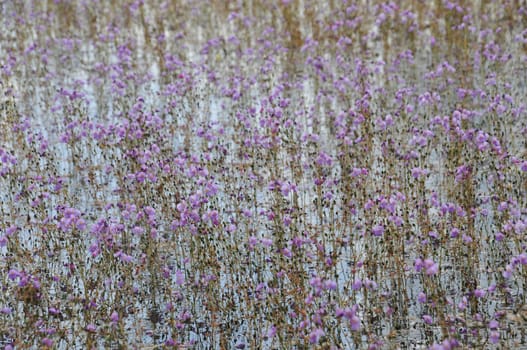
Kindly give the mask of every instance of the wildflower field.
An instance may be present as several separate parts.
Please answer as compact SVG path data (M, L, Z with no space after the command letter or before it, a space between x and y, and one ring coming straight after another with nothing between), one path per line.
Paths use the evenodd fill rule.
M4 0L0 8L0 349L527 349L527 1L400 0L365 0Z

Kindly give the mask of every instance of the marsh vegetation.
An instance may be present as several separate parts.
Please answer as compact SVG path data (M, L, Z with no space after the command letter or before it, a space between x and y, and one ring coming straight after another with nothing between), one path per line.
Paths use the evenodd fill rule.
M527 118L526 108L527 4L523 1L377 1L251 0L97 1L49 0L45 1L5 1L1 3L0 62L0 211L0 343L5 349L48 348L339 349L387 349L518 348L526 346Z

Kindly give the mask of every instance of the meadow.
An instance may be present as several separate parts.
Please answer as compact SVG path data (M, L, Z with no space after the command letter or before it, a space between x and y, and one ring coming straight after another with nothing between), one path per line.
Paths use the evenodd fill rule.
M527 5L526 1L374 0L114 0L5 0L0 5L0 348L14 349L527 349Z

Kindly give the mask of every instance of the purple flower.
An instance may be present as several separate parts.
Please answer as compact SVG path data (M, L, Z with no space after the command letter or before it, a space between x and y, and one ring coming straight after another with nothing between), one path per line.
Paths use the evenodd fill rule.
M347 307L344 309L337 308L335 312L337 318L345 317L348 321L349 319L351 330L356 331L360 330L361 324L360 318L357 315L358 307L357 303L351 307L352 308Z
M332 156L330 156L324 152L320 152L320 153L316 161L318 165L330 167L331 166L333 161L331 157Z
M392 316L395 310L391 307L390 306L386 306L384 309L385 314L390 317L391 316Z
M434 261L430 259L426 259L424 262L424 266L426 270L425 270L427 275L434 275L438 273L438 264L434 262Z
M337 283L335 281L331 280L327 280L324 282L324 286L326 290L336 290L337 286Z
M9 236L15 233L18 229L18 227L14 225L11 226L6 229L6 235Z
M427 297L425 293L424 292L420 292L418 296L418 302L421 303L426 303L427 299Z
M376 282L372 280L368 279L367 278L364 282L365 287L369 289L373 290L377 289L378 286Z
M361 327L361 322L359 317L355 314L350 318L350 326L352 331L359 331Z
M176 284L179 286L183 285L185 281L185 276L183 272L184 271L178 270L175 272L176 278Z
M169 347L173 347L177 345L177 342L175 341L171 338L170 338L165 341L165 346Z
M430 231L428 235L430 236L428 237L430 237L437 240L439 239L439 235L438 233L434 231Z
M485 296L486 292L485 290L481 289L475 289L474 292L474 296L477 298L481 298Z
M466 308L468 301L467 297L463 297L461 301L458 303L458 307L460 310L464 310Z
M272 339L276 334L277 330L275 326L274 325L272 326L267 330L266 334L267 338Z
M499 322L495 320L491 320L488 327L493 330L497 329L498 327L499 329Z
M372 228L372 234L377 237L382 236L384 232L384 227L381 225L377 225Z
M502 274L505 279L509 279L511 278L513 273L513 269L512 265L508 264L507 264L505 269L502 273Z
M527 224L521 220L520 220L516 222L514 226L514 230L516 234L522 234L527 228Z
M12 269L8 272L8 278L13 281L18 277L22 276L21 275L21 273L19 271Z
M282 252L282 253L285 257L290 258L292 257L292 252L287 248L283 248L281 252Z
M433 318L429 315L426 314L422 316L423 321L427 324L430 325L433 323Z
M464 234L462 236L463 242L467 244L472 242L473 241L472 237L468 236L470 235Z
M416 272L420 272L423 269L424 265L423 260L421 258L417 258L414 262L414 267Z
M309 340L311 344L315 344L319 342L320 338L324 336L325 334L323 330L319 328L315 329L309 334Z
M354 290L358 290L361 289L362 285L362 281L358 278L356 278L352 285L352 289Z
M117 312L115 311L114 310L110 316L110 318L111 322L115 324L116 323L119 321L119 316Z
M463 164L456 169L456 173L455 180L458 182L462 181L466 179L470 176L472 172L472 168Z
M414 167L411 171L412 175L415 179L419 179L420 177L425 176L429 173L429 171L425 169Z
M488 292L490 293L494 293L497 287L496 284L493 284L488 287Z
M136 226L132 228L132 233L135 235L142 235L144 232L144 228L139 226Z
M489 339L492 344L497 344L499 341L500 335L498 331L491 331L490 334Z
M129 263L133 261L133 257L121 251L117 251L119 252L114 253L114 257L118 258L122 261L126 263Z
M265 237L261 239L261 241L262 245L266 247L270 247L273 243L273 240L271 238L267 238Z

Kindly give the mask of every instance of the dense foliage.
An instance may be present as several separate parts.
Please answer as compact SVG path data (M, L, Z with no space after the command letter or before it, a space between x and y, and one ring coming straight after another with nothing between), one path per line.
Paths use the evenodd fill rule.
M527 118L526 106L527 6L524 1L449 1L185 0L162 1L11 0L1 1L0 62L0 210L0 344L5 348L121 348L270 349L515 348L526 346Z

